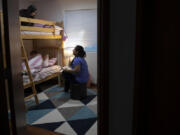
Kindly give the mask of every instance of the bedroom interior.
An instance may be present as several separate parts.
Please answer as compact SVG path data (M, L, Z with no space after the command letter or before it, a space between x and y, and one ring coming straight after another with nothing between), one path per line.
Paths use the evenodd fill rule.
M33 19L23 17L19 17L19 23L24 22L45 25L51 26L47 28L36 26L20 26L20 44L19 46L22 50L22 76L24 89L26 114L26 119L27 125L29 125L52 131L56 133L70 134L74 135L76 134L80 135L82 134L93 135L97 134L97 63L97 8L97 4L95 0L89 0L82 5L76 6L83 1L82 0L72 1L66 2L63 0L57 0L53 2L46 0L47 3L50 3L57 8L52 8L53 10L45 12L46 7L41 5L42 0L19 0L19 9L26 8L31 4L35 5L38 10L37 18ZM80 100L71 100L69 93L65 93L63 87L63 78L60 77L61 68L68 65L67 64L71 58L72 61L72 48L77 44L85 45L86 59L89 69L90 79L87 85L87 98ZM41 61L45 62L44 56L48 56L48 62L55 59L53 65L41 68L34 72L31 63L34 60L31 57L31 52L35 50L41 55ZM84 24L84 30L87 35L84 34L85 37L76 37L74 35L75 33L79 34L79 30L83 28L82 26L75 30L76 25L73 26L72 19L67 17L72 13L77 17L79 15L87 18L86 15L90 15L94 18L86 21L77 19L74 18L74 23L87 23L87 24L94 23L89 28ZM58 10L64 16L56 16ZM11 110L9 110L9 118L11 122ZM94 46L88 48L89 43ZM69 46L68 42L74 43L74 46L71 43ZM53 18L51 14L56 13ZM61 11L64 3L63 12ZM59 33L56 33L57 28ZM77 42L73 39L76 38ZM44 35L43 33L49 33Z

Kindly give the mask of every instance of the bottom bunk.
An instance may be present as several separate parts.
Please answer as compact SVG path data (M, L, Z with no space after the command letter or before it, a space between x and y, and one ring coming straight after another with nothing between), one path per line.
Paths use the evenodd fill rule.
M39 84L46 81L59 76L59 75L61 71L61 66L57 65L54 65L46 68L42 68L39 72L35 73L32 74L34 81L35 85L38 84ZM31 86L30 79L29 81L29 76L26 74L23 75L24 88L27 88Z
M39 104L39 100L37 96L37 91L35 85L42 83L54 78L58 78L58 83L60 86L60 77L61 67L59 63L59 48L54 48L50 49L46 48L42 49L36 49L32 50L29 54L29 57L26 56L26 60L22 63L22 70L23 68L22 74L24 89L26 89L30 87L32 88L32 94L27 96L25 94L25 98L24 99L26 100L32 97L35 97L36 103ZM24 51L25 52L26 52L25 48Z

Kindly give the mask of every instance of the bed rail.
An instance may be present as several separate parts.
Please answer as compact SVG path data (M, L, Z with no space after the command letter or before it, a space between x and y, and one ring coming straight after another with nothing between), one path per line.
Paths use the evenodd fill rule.
M21 34L22 39L61 39L62 37L61 33L60 35L56 35L56 22L50 21L39 19L35 19L23 17L20 17L20 24L23 22L25 22L37 24L46 25L53 26L50 28L42 27L28 26L24 26L20 25L20 32L21 31L25 31L38 32L53 33L50 35L42 35L38 34L40 35L26 34ZM62 28L63 30L63 26L61 26Z

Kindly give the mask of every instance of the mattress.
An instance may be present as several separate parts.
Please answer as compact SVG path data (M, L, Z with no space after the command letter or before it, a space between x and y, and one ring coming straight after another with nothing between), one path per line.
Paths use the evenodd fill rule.
M28 35L54 35L54 33L52 32L44 32L30 31L21 31L21 34ZM63 30L61 27L57 26L55 26L55 35L60 35L61 30Z
M33 73L32 75L35 82L38 81L39 81L46 78L47 77L51 75L56 73L60 73L61 71L61 67L59 65L55 65L50 67L44 68L43 68L39 71L41 72ZM29 83L29 76L27 75L23 75L23 81L24 85L28 83Z

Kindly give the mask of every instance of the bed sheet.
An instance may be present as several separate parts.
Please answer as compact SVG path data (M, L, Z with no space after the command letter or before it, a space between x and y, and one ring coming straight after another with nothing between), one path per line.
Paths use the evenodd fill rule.
M50 32L44 32L30 31L21 31L21 34L30 35L54 35L54 33ZM55 35L60 35L61 30L62 30L64 29L58 26L55 26Z
M39 81L55 73L60 73L61 71L61 66L57 65L55 65L53 66L45 68L43 68L39 71L41 72L33 73L32 75L35 82L38 81ZM26 84L29 82L29 76L27 75L23 75L23 83Z

